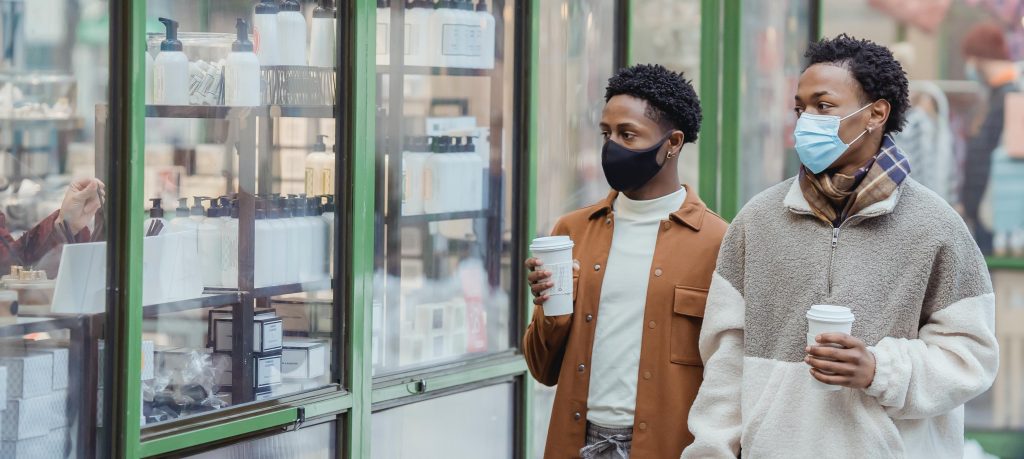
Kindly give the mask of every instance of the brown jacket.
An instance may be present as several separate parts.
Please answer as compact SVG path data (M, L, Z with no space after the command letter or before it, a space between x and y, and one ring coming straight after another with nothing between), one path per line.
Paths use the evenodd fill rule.
M698 348L698 339L707 295L721 242L727 228L726 222L708 209L691 188L687 187L686 199L682 207L662 222L652 263L646 302L631 455L638 458L677 458L693 438L687 427L688 413L702 380L703 367ZM541 307L535 307L532 320L523 338L523 350L530 372L542 385L558 385L545 450L545 459L577 458L585 440L591 359L605 264L611 247L615 215L611 205L618 193L613 192L604 201L561 217L553 231L553 235L568 235L576 243L572 253L582 268L574 280L574 315L545 317Z

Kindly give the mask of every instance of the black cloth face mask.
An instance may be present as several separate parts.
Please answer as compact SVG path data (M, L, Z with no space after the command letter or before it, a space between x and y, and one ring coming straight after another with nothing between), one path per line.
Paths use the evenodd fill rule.
M620 192L631 191L641 187L651 180L665 166L663 161L660 165L657 160L658 152L673 132L670 132L654 145L644 150L635 150L629 149L609 139L605 143L602 149L602 165L607 180L611 187Z

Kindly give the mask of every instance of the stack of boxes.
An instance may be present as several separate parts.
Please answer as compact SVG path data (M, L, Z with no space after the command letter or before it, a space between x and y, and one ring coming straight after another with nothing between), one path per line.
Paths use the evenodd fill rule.
M275 300L274 309L282 320L286 337L283 342L282 367L284 386L280 392L288 393L317 388L327 384L328 363L330 356L329 346L333 324L333 302L329 299L301 298Z
M463 355L467 349L466 302L461 298L456 298L446 301L415 304L411 310L411 320L403 321L400 345L399 365L410 365L432 360L443 359Z
M12 347L4 346L0 360L0 393L5 396L6 402L0 406L0 457L64 457L68 446L68 393L69 355L67 347L60 347L52 342L41 342Z
M264 310L254 315L253 324L253 359L254 379L253 383L257 400L268 397L282 382L283 321L271 310ZM213 350L215 354L221 354L216 359L221 362L226 361L227 371L221 373L221 387L229 387L232 382L230 359L233 348L233 321L231 315L215 310L210 314Z

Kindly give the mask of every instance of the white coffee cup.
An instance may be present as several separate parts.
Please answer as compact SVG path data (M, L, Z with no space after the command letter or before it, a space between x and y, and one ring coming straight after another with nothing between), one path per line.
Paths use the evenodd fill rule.
M542 293L549 296L548 300L543 304L543 308L545 316L558 316L571 314L573 310L573 265L572 250L575 244L567 235L535 238L529 247L534 257L544 262L540 269L551 272L550 280L555 285Z
M829 305L812 305L805 315L808 321L807 346L817 346L816 337L823 333L831 333L835 332L849 334L851 333L854 316L849 308L841 306ZM838 391L842 387L823 383L812 377L813 381L819 388L829 391Z

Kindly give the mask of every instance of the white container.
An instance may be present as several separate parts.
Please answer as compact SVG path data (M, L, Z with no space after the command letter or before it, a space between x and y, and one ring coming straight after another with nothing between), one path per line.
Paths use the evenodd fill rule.
M327 353L326 342L321 340L311 340L289 339L284 341L282 353L282 369L283 377L290 379L307 380L319 378L326 373L327 363Z
M312 67L326 67L331 68L335 67L336 46L335 29L335 8L325 5L325 0L319 0L319 5L313 12L311 31L309 58L309 65Z
M145 63L145 104L153 104L153 75L154 59L144 45Z
M223 286L222 237L224 222L221 217L222 208L213 204L212 200L207 214L207 218L200 223L197 229L201 276L204 287L219 288Z
M403 174L402 215L419 215L424 213L424 196L425 188L424 183L425 165L430 155L429 147L427 143L427 138L421 137L412 137L407 140L406 148L403 154Z
M169 229L169 221L163 218L164 216L164 211L162 208L162 198L154 198L150 200L152 204L149 213L150 217L145 220L143 227L144 234L152 233L151 236L156 236Z
M221 264L222 268L221 277L221 285L223 288L238 289L238 211L237 202L234 201L229 203L221 230Z
M534 257L539 259L544 263L539 269L553 273L549 279L555 285L542 293L550 297L543 305L544 315L549 316L558 316L571 314L573 310L573 261L572 254L574 242L567 236L536 237L530 245L530 249Z
M153 103L161 105L189 105L189 88L190 84L189 63L188 59L182 50L182 44L177 38L178 22L165 18L160 18L166 27L166 37L161 44L161 50L154 61L153 72Z
M835 332L849 334L851 333L854 316L848 307L829 305L812 305L805 315L808 321L807 346L817 346L816 337L823 333L831 333ZM823 383L809 375L815 386L825 391L839 391L842 387Z
M283 341L283 320L271 314L261 314L253 317L253 352L270 352L281 349ZM229 352L233 350L233 320L229 317L224 318L217 318L214 322L214 352Z
M326 228L327 248L327 254L326 258L327 264L326 271L329 272L330 277L333 278L335 273L334 269L335 235L335 205L333 196L327 196L327 202L324 206L324 211L321 216Z
M459 55L461 42L457 38L462 22L463 16L455 8L453 0L442 0L437 4L437 8L429 18L429 40L428 65L439 67L454 67L460 63Z
M318 196L328 194L333 190L333 171L331 174L329 184L324 172L331 166L333 166L333 158L327 153L324 141L325 135L317 135L317 141L313 147L311 153L307 155L305 162L305 194L308 196Z
M261 80L260 63L256 55L253 51L253 45L248 38L248 24L239 17L236 21L236 30L237 38L232 47L232 51L228 56L225 68L225 105L230 106L259 106L261 102Z
M277 27L280 64L294 66L307 66L307 25L304 17L301 12L301 7L296 0L286 0L280 5L277 17Z
M274 66L280 64L278 25L278 16L279 8L273 0L262 0L255 8L253 19L254 48L261 66Z
M390 4L390 0L377 0L376 19L376 65L390 65L390 21L391 17Z
M488 11L486 0L480 0L476 6L475 21L479 24L480 30L480 50L479 54L473 63L473 68L490 69L494 69L496 40L495 29L496 25L494 15Z
M405 32L406 36L404 53L404 64L408 66L431 66L436 64L432 56L434 46L431 34L431 22L435 12L433 5L430 1L420 0L414 0L405 11Z
M268 280L271 286L289 283L289 278L292 273L288 272L290 267L289 265L288 236L286 232L286 226L282 219L283 215L276 207L276 203L270 202L269 204L266 223L269 228L269 234L268 249L270 253L268 261L271 265L266 267L269 275Z
M316 203L317 198L307 198L306 203L307 213L304 217L309 224L310 231L311 251L311 256L309 260L309 268L312 275L311 280L321 280L327 278L328 274L327 263L327 252L328 248L327 235L327 224L321 217L322 211Z
M253 273L254 279L254 287L259 288L270 286L274 280L274 275L272 257L272 252L273 248L271 245L274 240L274 230L268 218L266 209L261 207L256 210L254 236L255 240Z
M305 197L293 197L287 201L291 208L292 218L295 233L292 238L296 241L297 247L298 282L303 283L317 279L315 260L316 225L307 214Z
M449 142L451 138L445 137L434 137L431 148L432 152L425 161L423 169L423 190L424 212L428 214L450 212L454 207L451 198L450 188L446 182L452 172L452 162Z
M276 240L275 249L277 249L275 255L276 285L292 284L298 282L298 245L296 225L292 218L288 209L284 208L279 197L275 204L275 214L276 218L271 220L272 227L275 228Z

